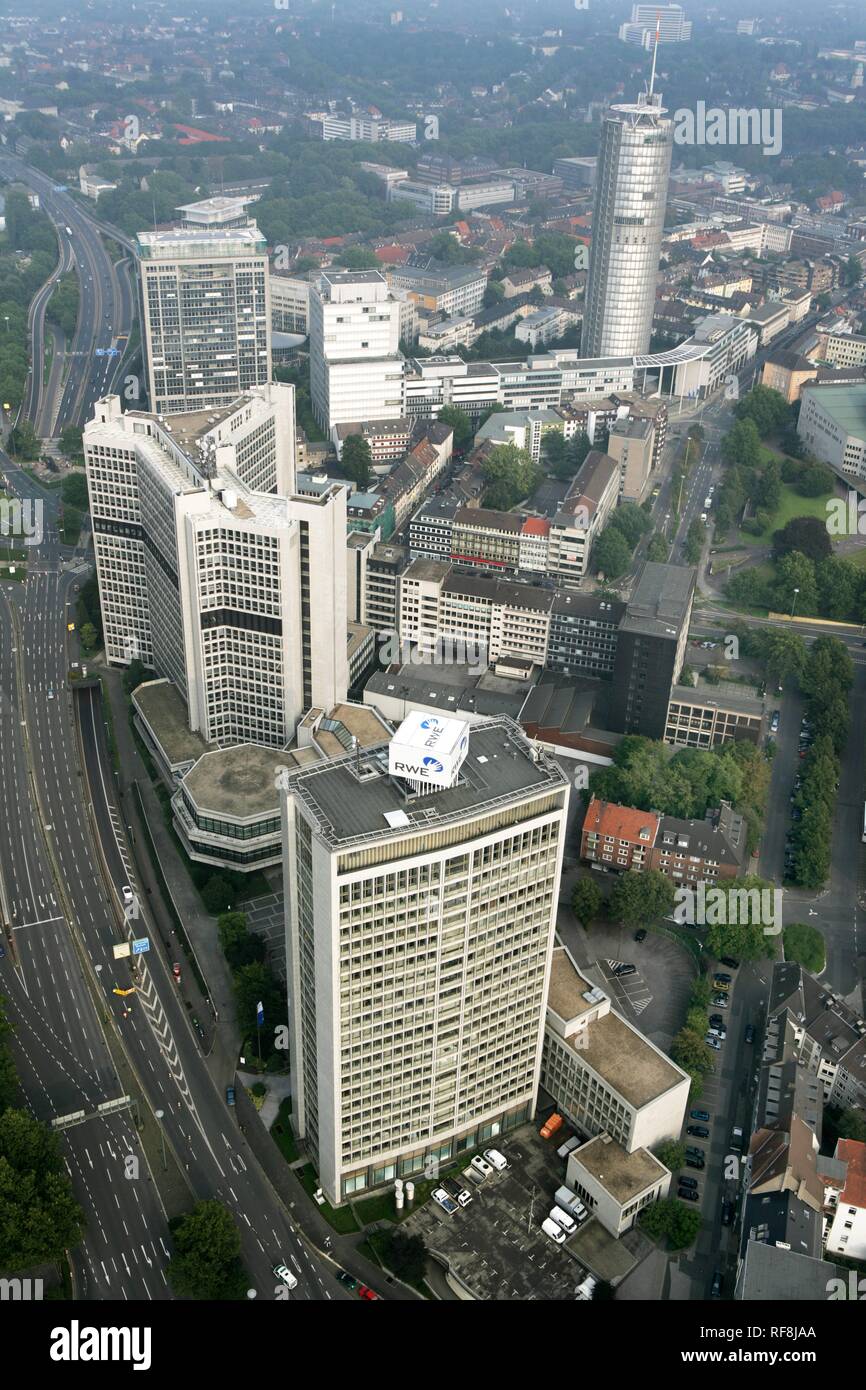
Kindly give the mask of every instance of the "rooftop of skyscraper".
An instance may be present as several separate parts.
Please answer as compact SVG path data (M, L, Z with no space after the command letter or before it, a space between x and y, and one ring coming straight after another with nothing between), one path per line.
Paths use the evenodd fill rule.
M290 775L286 784L318 828L319 835L332 849L350 848L355 842L390 839L401 842L414 835L421 836L534 793L558 792L568 786L568 780L553 758L530 745L514 721L504 716L470 728L468 750L456 785L418 795L388 773L388 744L339 760Z

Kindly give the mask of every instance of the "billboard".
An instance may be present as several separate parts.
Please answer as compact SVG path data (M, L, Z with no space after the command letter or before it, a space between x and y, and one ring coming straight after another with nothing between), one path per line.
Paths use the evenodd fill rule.
M422 711L411 711L400 725L389 745L389 774L419 785L442 788L452 786L456 783L459 770L468 750L469 725L464 721L438 715L426 714Z

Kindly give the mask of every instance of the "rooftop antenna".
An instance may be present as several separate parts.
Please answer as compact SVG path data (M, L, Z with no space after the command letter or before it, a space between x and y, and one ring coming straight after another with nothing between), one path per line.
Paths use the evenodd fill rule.
M655 42L653 48L653 57L651 74L648 95L651 98L653 94L656 66L657 52L659 41L660 31L661 13L659 9L657 12L657 20L655 36Z

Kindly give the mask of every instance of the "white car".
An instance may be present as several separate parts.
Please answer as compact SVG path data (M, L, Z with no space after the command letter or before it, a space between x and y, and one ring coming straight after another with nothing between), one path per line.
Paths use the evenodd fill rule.
M557 1224L569 1235L574 1233L578 1228L576 1220L568 1213L558 1206L554 1206L549 1213L549 1218Z
M490 1176L494 1169L479 1154L472 1158L470 1166L474 1168L481 1176L485 1178Z
M54 699L54 694L53 687L49 687L47 697L50 701Z
M705 1037L705 1042L715 1050L721 1050L721 1042L717 1037L707 1034Z
M724 1040L726 1037L726 1029L724 1028L713 1027L708 1030L708 1037Z
M493 1149L489 1149L484 1152L484 1156L488 1163L499 1172L505 1171L508 1166L507 1161L500 1151Z
M124 905L131 906L134 900L134 895L129 885L123 885L121 888L121 894Z
M290 1289L297 1288L297 1279L283 1262L273 1267L273 1274L285 1285Z
M458 1209L458 1205L448 1194L444 1188L437 1188L432 1193L433 1200L450 1216L454 1214Z
M558 1222L548 1217L541 1224L541 1228L547 1236L557 1244L561 1244L565 1242L566 1238L566 1232Z

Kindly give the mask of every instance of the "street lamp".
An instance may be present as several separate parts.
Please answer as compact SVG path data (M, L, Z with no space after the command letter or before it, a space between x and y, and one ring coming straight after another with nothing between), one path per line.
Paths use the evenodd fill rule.
M799 588L795 587L793 591L793 595L791 611L791 617L793 620L795 606L796 602L796 598L799 592Z
M165 1141L165 1132L162 1124L165 1114L164 1110L156 1110L154 1113L155 1118L159 1124L162 1142L162 1154L164 1171L167 1171L167 1163Z

